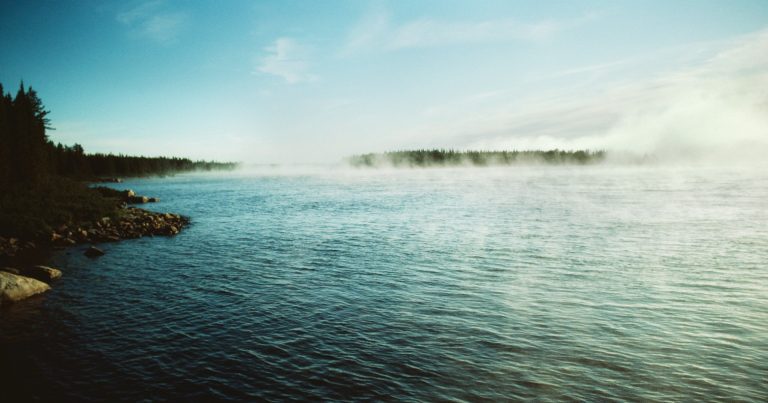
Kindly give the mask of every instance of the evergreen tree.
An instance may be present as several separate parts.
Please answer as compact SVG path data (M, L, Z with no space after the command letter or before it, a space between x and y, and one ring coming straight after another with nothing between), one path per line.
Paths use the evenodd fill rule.
M8 96L7 98L1 83L0 85L0 189L6 189L10 185L11 157L10 130L11 132L10 122L11 102Z

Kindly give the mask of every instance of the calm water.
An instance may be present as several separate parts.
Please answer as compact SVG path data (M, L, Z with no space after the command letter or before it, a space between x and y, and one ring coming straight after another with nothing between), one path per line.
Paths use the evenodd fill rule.
M2 391L23 391L26 397L49 399L200 400L374 399L393 400L628 400L637 401L700 400L765 401L768 397L768 170L733 169L548 167L543 168L436 170L361 173L186 175L163 179L129 181L120 185L163 200L150 208L191 215L194 224L175 238L150 238L105 245L106 257L88 261L77 249L55 255L51 261L66 272L51 293L0 311L0 360Z

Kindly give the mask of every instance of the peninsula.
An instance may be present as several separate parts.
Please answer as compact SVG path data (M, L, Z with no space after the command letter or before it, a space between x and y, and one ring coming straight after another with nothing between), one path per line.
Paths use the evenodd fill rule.
M61 276L59 270L30 265L30 260L42 250L59 247L117 241L149 235L173 236L189 223L189 218L178 214L153 212L128 205L155 202L156 198L136 195L132 190L120 191L105 187L93 187L92 182L120 182L119 177L162 175L198 170L229 170L237 168L237 164L164 157L138 157L108 154L87 154L81 145L66 146L52 142L46 132L51 129L48 113L36 92L22 84L14 97L6 93L0 85L0 201L0 303L21 299L29 295L48 290L39 280L49 282ZM97 256L102 252L93 246L85 252L90 256Z

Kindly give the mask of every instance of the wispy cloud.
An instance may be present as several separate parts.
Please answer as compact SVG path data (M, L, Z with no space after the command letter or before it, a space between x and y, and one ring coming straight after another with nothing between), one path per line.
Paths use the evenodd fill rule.
M309 52L307 48L301 45L293 39L289 38L278 38L273 44L265 48L266 55L258 58L257 63L256 72L271 74L280 77L290 84L313 81L318 78L309 72Z
M471 109L466 103L446 108L428 124L409 130L408 136L429 146L458 145L468 148L500 149L549 148L595 148L646 153L711 157L763 157L768 150L768 93L763 89L768 88L768 30L743 37L725 44L717 43L719 49L705 57L697 56L696 62L637 79L614 82L604 88L591 87L588 95L582 92L564 93L521 101L503 100ZM593 69L586 69L582 72L575 70L567 74L591 74ZM607 66L618 68L632 63L618 62ZM700 48L690 51L700 52Z
M159 0L142 3L118 14L116 18L119 23L128 28L131 34L148 39L160 44L170 44L177 40L178 37L188 22L189 16L186 12L170 9L164 1Z
M576 28L599 17L596 13L585 14L568 20L549 19L531 22L525 22L514 19L464 20L444 20L425 18L398 24L391 23L388 13L382 10L378 10L363 17L350 31L343 49L344 54L354 53L358 51L374 49L391 51L403 49L453 45L518 41L542 41L568 30Z

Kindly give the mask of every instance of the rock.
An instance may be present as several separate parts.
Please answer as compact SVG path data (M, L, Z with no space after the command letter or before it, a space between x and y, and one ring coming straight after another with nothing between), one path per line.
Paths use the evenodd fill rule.
M149 198L145 196L133 196L126 198L129 203L141 204L149 202Z
M51 242L55 243L61 241L59 240L63 239L63 236L55 232L52 232L51 235Z
M2 267L4 268L0 268L0 271L6 272L18 275L20 274L20 271L18 269L9 267Z
M72 246L76 244L77 242L74 240L70 238L66 238L61 241L60 242L61 245L66 246Z
M161 200L158 198L154 197L150 197L149 199L148 197L148 202L153 202L151 203L158 202Z
M135 197L135 192L132 190L128 189L123 191L123 195L126 199L127 198Z
M102 256L105 254L102 250L93 246L91 246L83 253L88 257L93 258L97 257Z
M98 183L122 183L122 179L118 178L96 178L98 179L93 180Z
M38 280L5 272L0 272L0 303L16 302L37 294L44 292L50 289L49 285Z
M24 269L22 269L20 274L23 276L33 278L47 283L57 279L62 276L62 272L57 269L45 266L34 266Z

